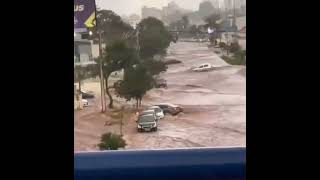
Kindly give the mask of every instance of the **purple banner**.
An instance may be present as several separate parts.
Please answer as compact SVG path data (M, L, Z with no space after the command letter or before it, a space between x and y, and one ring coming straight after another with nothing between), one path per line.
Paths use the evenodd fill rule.
M91 28L95 26L95 13L96 9L95 0L74 0L74 31L77 32L86 32L87 30L87 28Z

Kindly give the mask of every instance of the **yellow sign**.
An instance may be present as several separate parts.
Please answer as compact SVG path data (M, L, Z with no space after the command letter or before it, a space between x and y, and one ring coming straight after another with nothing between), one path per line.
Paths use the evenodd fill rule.
M90 16L85 22L84 24L85 24L87 28L91 28L95 26L96 22L95 21L95 12L93 12Z

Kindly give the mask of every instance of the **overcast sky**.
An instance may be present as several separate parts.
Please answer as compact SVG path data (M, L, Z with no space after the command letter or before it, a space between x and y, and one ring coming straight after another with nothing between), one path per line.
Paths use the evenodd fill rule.
M103 9L107 9L113 11L119 15L129 15L133 13L135 13L139 15L141 15L141 8L144 4L148 6L161 7L168 4L168 2L174 1L181 7L187 9L194 10L198 10L199 4L199 3L203 1L204 0L96 0L97 6Z

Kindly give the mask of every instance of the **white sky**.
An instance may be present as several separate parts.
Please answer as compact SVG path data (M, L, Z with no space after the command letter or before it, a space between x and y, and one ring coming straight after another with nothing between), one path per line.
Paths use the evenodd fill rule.
M97 6L103 9L107 9L113 11L119 15L129 15L133 13L137 13L135 14L141 15L141 8L144 4L148 6L153 5L151 6L157 7L161 7L168 4L169 2L174 1L181 7L185 9L196 10L198 10L199 4L199 3L203 1L204 0L96 0Z

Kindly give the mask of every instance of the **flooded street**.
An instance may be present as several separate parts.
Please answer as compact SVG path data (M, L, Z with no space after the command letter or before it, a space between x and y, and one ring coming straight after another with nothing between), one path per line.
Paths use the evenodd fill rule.
M167 80L168 89L151 89L144 98L142 102L144 106L165 102L176 104L184 108L184 112L176 116L167 115L159 121L158 131L141 133L137 132L136 123L129 114L124 122L123 130L124 138L127 144L126 149L152 149L167 148L229 146L245 146L246 142L246 66L230 66L211 50L209 50L206 43L179 42L169 47L166 59L176 59L183 63L169 65L167 71L159 76ZM96 97L91 106L81 111L75 111L75 150L80 151L97 150L96 146L102 133L109 131L118 132L119 128L118 124L108 126L104 126L105 121L111 119L106 115L99 114L99 93L100 91L98 82L85 83L83 89L95 92ZM207 72L192 72L191 69L203 63L210 63L215 67L214 70ZM116 103L124 103L126 101L116 98Z

